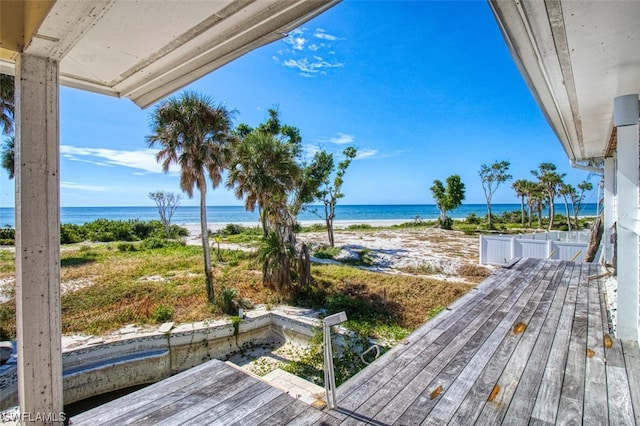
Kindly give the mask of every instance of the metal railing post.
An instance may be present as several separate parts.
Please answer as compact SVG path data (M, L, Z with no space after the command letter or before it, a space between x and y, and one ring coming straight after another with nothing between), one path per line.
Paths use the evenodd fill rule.
M336 314L325 317L323 321L323 338L324 360L324 372L325 388L328 407L331 409L335 409L336 405L335 386L335 378L333 360L331 337L331 326L339 324L348 320L345 312L341 312Z

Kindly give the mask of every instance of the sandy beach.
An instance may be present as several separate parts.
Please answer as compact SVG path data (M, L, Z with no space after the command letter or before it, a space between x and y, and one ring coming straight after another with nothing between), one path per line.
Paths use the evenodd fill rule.
M368 255L372 260L372 266L365 268L380 272L425 275L440 279L461 282L469 281L460 273L461 267L491 269L479 266L478 240L476 236L469 236L459 231L447 231L437 228L387 228L367 230L348 230L349 225L366 224L375 227L385 227L408 222L404 220L387 220L361 221L336 221L334 227L335 246L343 249L335 258L340 259L356 258L363 249L368 250ZM298 242L305 242L313 250L318 247L328 245L328 237L326 232L311 232L298 234ZM180 224L189 230L188 244L196 245L201 244L200 235L200 224ZM253 250L249 245L221 243L219 247L228 249ZM223 228L226 224L209 224L209 229L214 232ZM313 223L323 223L319 221L310 221L301 225L307 226ZM256 222L241 224L244 226L257 226ZM314 261L328 263L332 260L314 259Z

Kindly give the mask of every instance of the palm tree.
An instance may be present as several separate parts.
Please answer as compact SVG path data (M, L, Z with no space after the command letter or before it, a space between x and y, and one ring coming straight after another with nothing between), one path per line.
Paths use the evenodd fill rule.
M168 172L171 165L176 163L180 168L180 186L190 199L193 195L193 189L197 188L200 193L200 208L201 236L203 248L207 295L209 302L214 303L213 275L210 256L206 210L206 196L207 190L206 175L208 175L214 189L219 185L223 172L228 166L234 139L231 135L233 113L221 105L216 106L209 97L192 92L186 91L179 96L166 99L157 106L151 116L151 134L146 138L150 147L161 146L156 158L162 164L163 172Z
M519 179L512 183L512 187L516 193L516 194L521 200L521 223L523 227L525 223L525 198L527 195L527 184L530 182L524 179L523 179Z
M549 213L549 231L553 228L554 223L555 209L554 203L559 185L561 184L566 173L560 174L556 172L557 167L552 163L541 163L538 168L538 170L532 170L531 173L538 178L539 183L546 195L548 203Z
M544 208L544 204L545 200L547 200L545 192L541 185L532 182L531 191L528 196L528 199L530 199L533 207L537 211L538 224L538 228L542 228L542 211Z
M259 256L263 263L263 282L275 284L278 289L289 284L290 261L295 245L295 237L293 233L296 218L290 211L287 204L289 194L296 189L302 171L295 159L296 152L295 145L280 140L272 133L261 129L250 132L238 145L227 181L227 187L233 188L237 199L245 198L245 209L252 211L258 206L262 222L264 237L262 246L259 251Z
M5 140L1 155L1 166L7 171L9 175L9 179L13 179L15 172L14 165L15 167L15 138L12 136L5 139Z
M2 125L4 135L9 135L13 133L14 127L14 77L6 74L0 74L0 125Z

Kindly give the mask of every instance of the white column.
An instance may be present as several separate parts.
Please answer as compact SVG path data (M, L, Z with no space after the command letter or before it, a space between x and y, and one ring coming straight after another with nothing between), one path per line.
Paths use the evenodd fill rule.
M613 247L610 241L610 238L612 234L612 227L615 221L615 196L616 192L615 177L616 173L615 166L615 160L612 156L604 160L604 237L603 235L604 258L605 262L610 264L612 262L613 252Z
M58 61L21 53L16 63L16 204L16 283L18 362L18 394L21 413L32 418L59 419L63 408L61 341L59 218L59 102ZM57 423L45 420L45 424Z
M638 116L638 96L635 94L635 119L630 119L627 113L617 115L625 115L628 119L621 122L618 117L614 117L617 127L617 174L616 178L617 188L617 279L618 284L617 301L617 334L618 338L639 341L638 327L639 315L639 249L638 222L640 168L640 156ZM633 101L628 104L633 108ZM617 103L620 98L616 98L616 108Z

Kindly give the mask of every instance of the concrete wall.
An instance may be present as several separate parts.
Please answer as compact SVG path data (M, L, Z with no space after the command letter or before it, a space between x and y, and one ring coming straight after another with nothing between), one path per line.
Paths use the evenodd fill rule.
M153 383L212 359L224 359L243 349L261 345L278 345L287 342L306 345L314 330L320 323L315 319L301 315L302 310L295 308L288 308L269 311L252 311L240 322L237 334L233 322L226 320L179 325L168 333L153 332L119 339L96 345L85 344L63 352L63 372L64 403L68 404L116 390L143 384ZM0 411L17 405L17 367L15 355L0 370Z

